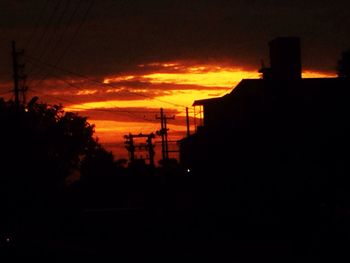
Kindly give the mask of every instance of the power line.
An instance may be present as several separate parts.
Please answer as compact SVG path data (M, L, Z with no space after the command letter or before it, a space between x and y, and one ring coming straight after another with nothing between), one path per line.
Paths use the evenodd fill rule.
M91 9L95 2L95 0L91 0L87 9L83 17L81 22L78 26L74 33L72 38L71 39L70 43L66 46L66 48L62 54L61 55L56 62L56 66L58 65L69 50L75 39L79 33L82 27L85 23L87 19Z
M80 23L73 34L73 36L68 44L65 49L58 58L54 64L54 66L58 66L58 65L62 60L71 47L71 46L78 35L83 25L86 21L89 13L95 1L96 0L91 0L87 9ZM52 70L49 72L35 84L34 88L40 85L43 81L49 77L52 71ZM40 58L39 59L40 61Z
M41 44L45 37L45 36L50 28L57 11L58 10L61 3L61 2L62 1L58 0L55 5L53 10L50 16L49 17L48 23L46 24L42 33L40 37L39 36L38 44L37 42L36 47L40 47Z
M59 41L56 41L54 46L51 50L52 55L60 45L62 42L65 34L71 26L72 23L74 18L76 15L83 0L80 0L71 14L65 27L62 34L61 35L58 40Z
M32 31L25 45L25 49L28 49L30 46L32 39L33 41L34 36L36 33L39 27L39 25L43 17L48 6L49 0L46 0L44 5L39 14L36 21L35 26Z
M48 38L48 40L46 44L47 47L50 47L54 44L52 44L53 40L58 36L57 32L60 27L64 17L67 12L68 9L71 2L70 0L67 0L60 14L58 14L58 19L57 19L55 24L53 24L52 29L53 27L51 34ZM50 54L53 54L53 49L50 50L49 48L45 49L43 49L41 54L39 57L39 59L43 58L49 50L50 52L51 50Z
M55 17L61 3L61 1L59 0L57 0L56 4L55 4L46 24L45 25L41 34L39 37L39 38L35 47L40 48L41 48L41 50L40 54L37 56L41 59L42 58L45 51L45 49L41 47L42 43L46 37L46 35L47 35L52 23L53 23ZM28 75L32 75L35 71L35 69L29 71ZM31 83L30 81L29 85Z
M51 56L53 55L58 47L61 46L63 40L66 33L70 28L74 18L76 15L78 11L83 0L80 0L75 7L68 20L66 25L63 30L60 36L51 49L51 53L50 51ZM60 25L63 19L65 13L66 13L69 6L71 2L72 1L68 0L62 13L61 12L61 16L59 19L58 25L56 25L56 29ZM32 72L38 73L38 75L44 70L40 69L36 72L33 70ZM42 56L39 56L39 60L41 60ZM29 84L30 84L34 81L32 79ZM49 60L50 59L46 59L47 63ZM57 35L53 33L52 35ZM53 38L54 37L50 38L53 39Z

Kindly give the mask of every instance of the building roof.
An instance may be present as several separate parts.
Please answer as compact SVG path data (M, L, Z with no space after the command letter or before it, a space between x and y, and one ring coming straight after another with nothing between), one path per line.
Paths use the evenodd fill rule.
M209 99L195 100L193 104L192 105L192 106L196 106L205 105L208 103L210 103L221 100L223 98L228 95L225 95L222 97L211 98Z
M350 80L345 78L306 78L292 81L275 80L271 79L267 80L259 79L244 79L228 94L222 97L198 100L194 101L193 106L206 105L224 100L238 97L241 98L255 96L271 91L275 94L281 92L288 91L289 94L298 97L306 96L317 93L325 93L326 96L340 92L343 93L350 94Z

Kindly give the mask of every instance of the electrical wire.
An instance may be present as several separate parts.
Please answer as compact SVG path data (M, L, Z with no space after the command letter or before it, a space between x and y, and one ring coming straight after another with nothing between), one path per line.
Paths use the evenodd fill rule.
M46 10L48 6L49 0L46 0L44 5L43 6L43 7L39 13L39 16L38 14L37 19L34 27L30 35L29 36L27 41L25 45L24 44L24 49L29 49L30 46L32 41L33 40L36 33L39 27L41 21L44 16Z
M55 44L52 43L54 40L58 35L58 30L61 26L63 19L69 8L71 1L69 0L67 0L64 5L62 10L60 14L58 14L58 18L54 24L52 28L53 28L50 36L48 36L48 41L47 39L46 45L47 47L51 47ZM53 48L46 48L45 50L44 48L39 58L44 58L48 51L51 56L53 53ZM57 42L58 41L54 42L57 43Z
M52 23L61 3L61 2L62 1L58 0L55 5L47 23L45 26L43 31L39 38L39 39L36 45L34 46L39 47L40 47L42 42L47 34L49 29L50 28ZM40 54L39 57L41 57Z
M68 20L62 32L62 33L58 39L54 44L50 52L51 56L53 55L58 47L63 45L62 44L63 40L66 33L69 29L70 28L74 18L76 15L79 9L81 4L82 4L83 0L80 0L75 7ZM67 10L71 2L71 0L69 0L67 1L58 23L60 25L63 19L65 13L67 13ZM40 68L36 72L34 70L31 72L34 72L40 75L43 70L44 69ZM33 81L32 79L29 83L29 85L31 85ZM56 25L56 29L57 28L60 26ZM50 60L48 59L45 61L47 62ZM43 57L39 57L40 60ZM55 33L51 35L56 35ZM34 73L32 74L29 75L34 75ZM43 77L45 75L44 73Z
M95 2L95 0L91 0L87 9L80 23L76 29L70 41L64 50L58 58L54 64L54 66L58 66L59 64L67 53L70 50L71 46L78 35L82 27L85 23L87 19L89 13L92 7ZM53 70L51 70L42 78L34 85L34 88L38 87L42 82L48 78Z

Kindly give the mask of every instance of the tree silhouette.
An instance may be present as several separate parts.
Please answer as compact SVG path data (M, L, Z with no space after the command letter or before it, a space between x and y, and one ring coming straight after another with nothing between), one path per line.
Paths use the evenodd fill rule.
M45 240L46 236L53 231L57 234L65 227L65 223L74 215L73 210L78 207L77 196L73 194L74 187L66 187L73 177L90 175L94 180L99 173L113 174L114 161L113 155L105 150L93 136L94 126L88 123L86 118L70 112L64 112L62 105L50 105L43 103L39 103L37 98L32 99L25 108L23 104L18 111L13 101L6 101L0 97L0 121L1 125L0 134L0 204L2 210L0 236L4 236L4 231L12 236L20 236L25 239L32 240L33 235L38 240Z
M82 165L90 167L95 164L88 165L89 160L99 163L96 159L102 157L104 165L109 162L113 165L113 156L108 156L108 158L101 154L96 157L96 152L103 151L101 146L93 136L94 130L94 126L88 123L86 118L70 112L64 112L61 105L50 105L43 103L38 103L37 99L33 99L26 107L21 106L20 111L16 111L13 102L0 99L0 121L2 128L0 131L0 138L1 142L0 155L2 172L1 179L4 183L0 186L1 191L21 199L32 200L34 203L40 199L38 196L45 197L51 196L65 188L67 179L72 176L80 173Z
M342 52L342 54L340 60L338 61L337 70L338 77L345 78L349 78L350 76L350 48L349 50Z

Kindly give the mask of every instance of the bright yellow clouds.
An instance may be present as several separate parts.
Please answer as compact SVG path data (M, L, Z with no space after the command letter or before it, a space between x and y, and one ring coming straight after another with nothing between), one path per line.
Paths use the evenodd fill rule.
M191 67L188 73L155 73L142 76L146 79L155 84L159 84L163 83L172 84L197 85L207 87L232 87L236 85L241 79L248 78L255 78L259 76L259 73L249 71L245 71L240 69L235 69L227 70L229 69L218 70L213 72L207 71L191 72Z

